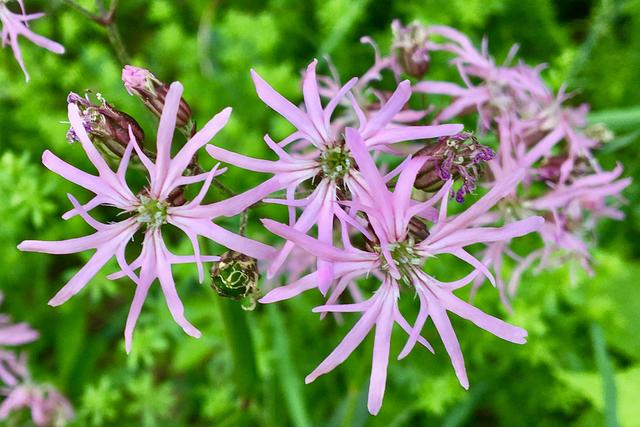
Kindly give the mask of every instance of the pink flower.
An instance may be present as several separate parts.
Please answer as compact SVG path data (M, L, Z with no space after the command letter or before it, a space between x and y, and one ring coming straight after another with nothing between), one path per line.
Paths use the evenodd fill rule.
M97 231L88 236L62 241L24 241L19 246L20 250L58 254L66 254L95 249L95 253L89 261L48 303L53 306L59 306L80 291L110 259L115 257L122 271L109 277L114 278L129 276L136 284L136 290L126 323L125 334L126 351L130 351L133 331L151 283L158 279L170 311L175 321L191 336L199 338L200 332L184 317L184 307L177 293L171 269L172 264L196 262L201 282L204 275L203 262L217 260L219 257L201 256L197 236L205 237L231 249L256 258L268 258L274 254L271 247L230 232L210 221L216 217L236 215L251 204L244 195L209 205L201 205L213 178L221 173L217 168L197 175L183 175L196 153L227 123L231 110L227 108L213 118L181 148L175 156L171 157L171 147L183 86L175 81L169 90L159 124L155 162L151 161L139 147L133 135L116 172L111 169L92 144L85 130L76 104L69 104L69 120L84 150L98 172L98 176L76 169L47 150L43 156L43 164L54 172L94 193L94 197L82 207L73 197L69 196L74 208L65 214L63 218L79 215ZM182 230L193 243L194 256L178 256L171 253L166 246L161 231L165 224L170 224ZM149 175L149 186L137 194L132 192L124 179L130 158L134 149ZM88 211L99 205L109 205L119 209L128 217L120 222L102 223L89 216ZM144 232L141 254L130 264L125 258L125 249L138 229ZM175 204L183 186L202 182L201 192L193 199L181 205Z
M0 379L5 384L0 389L0 395L5 396L0 406L0 420L6 420L10 413L29 407L34 425L44 427L66 425L74 416L74 411L67 399L52 386L33 383L26 366L26 361L24 357L16 357L14 353L0 350Z
M295 132L280 143L276 143L266 134L265 141L278 157L276 161L255 159L211 145L206 148L215 159L249 170L275 175L251 193L263 197L270 192L286 189L286 199L281 201L269 200L289 205L290 224L297 230L305 233L317 224L319 240L332 245L334 218L342 219L347 215L335 202L342 198L339 194L353 191L366 185L355 166L343 136L343 128L332 123L333 113L342 99L357 82L356 78L352 79L339 90L326 106L322 106L316 75L316 60L308 66L303 82L304 110L295 106L278 93L252 70L252 75L258 95L267 105L287 119L296 128ZM352 104L360 123L360 130L368 149L386 150L389 145L402 141L431 138L454 134L462 130L462 125L420 126L390 126L394 117L400 112L411 96L410 83L406 81L401 83L385 105L368 118L356 103ZM321 291L325 293L331 283L332 270L331 263L321 259L317 262ZM286 242L268 269L268 276L273 277L294 247L294 242ZM301 184L311 180L312 193L303 199L294 198ZM292 153L283 150L292 143L296 143ZM296 220L295 207L304 208Z
M4 314L0 314L0 346L12 346L25 344L36 340L39 336L38 332L34 330L26 323L22 322L23 323L12 324L10 317ZM0 292L0 304L3 300L3 294Z
M315 312L359 312L363 314L353 328L336 348L305 380L309 383L343 362L375 327L375 336L368 404L369 412L377 414L381 406L385 388L391 333L394 323L398 323L410 336L399 358L404 358L418 341L432 351L430 344L419 335L427 318L431 317L441 337L462 386L468 388L468 381L459 344L446 312L453 312L499 337L512 342L521 344L525 342L526 331L506 323L483 312L455 296L452 291L468 284L481 272L493 281L493 277L486 267L466 251L465 247L478 243L490 243L509 239L529 233L539 228L543 222L542 218L532 217L500 227L471 227L471 223L490 209L518 183L517 177L496 186L467 210L451 219L447 217L448 192L451 186L451 180L432 198L421 203L411 199L414 181L425 160L419 157L410 160L399 175L393 192L388 190L385 179L380 175L360 133L353 129L346 129L346 142L368 187L354 193L354 201L344 203L365 215L371 228L357 227L368 241L364 249L355 248L347 238L343 250L304 234L294 228L268 220L262 221L269 230L295 243L319 258L333 263L336 285L326 305L314 308ZM450 283L441 282L423 271L423 267L440 254L451 254L474 267L474 271L458 280ZM369 299L353 304L335 304L348 284L360 277L370 275L379 278L382 284ZM260 302L267 303L287 299L318 285L318 273L312 273L288 285L272 290ZM420 312L412 328L400 313L397 304L403 285L412 287L420 302ZM412 231L416 221L423 226L423 234ZM427 228L425 220L434 224ZM358 223L354 218L351 222L355 227ZM439 211L434 208L440 202Z
M2 47L9 43L16 59L23 71L27 81L29 81L29 76L26 69L18 42L18 36L23 36L35 44L57 54L63 54L65 50L63 46L58 43L45 38L31 31L28 27L28 22L44 16L44 13L26 14L22 0L19 1L22 13L14 13L9 10L6 4L6 0L0 0L0 21L2 24Z

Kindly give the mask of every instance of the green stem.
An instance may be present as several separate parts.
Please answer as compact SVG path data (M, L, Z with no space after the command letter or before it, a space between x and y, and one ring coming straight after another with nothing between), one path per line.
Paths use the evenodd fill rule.
M255 358L255 352L251 336L251 332L247 320L248 313L242 309L239 302L225 298L218 298L218 303L224 326L226 336L231 353L233 364L233 374L240 399L240 404L241 408L249 408L256 403L257 397L256 392L260 383Z
M106 29L109 41L113 48L120 63L125 64L130 63L130 58L121 37L115 21L115 12L118 4L118 0L112 0L108 12L104 6L103 0L95 0L100 13L96 15L73 0L63 0L67 5L89 19L95 22Z
M607 353L605 337L602 328L598 323L594 322L591 326L591 336L596 364L601 375L603 384L603 390L605 423L606 427L617 427L619 424L617 414L617 392L614 371Z
M97 17L92 13L88 10L83 7L72 0L63 0L63 2L73 9L75 10L89 19L95 21Z
M106 26L107 33L109 40L112 45L120 63L125 65L131 63L130 58L116 25L115 20Z
M303 382L301 377L298 373L290 349L290 345L285 325L285 322L277 308L271 305L267 308L273 331L273 346L275 354L275 368L278 373L283 396L285 400L290 419L293 425L297 427L309 427L311 424L302 388Z
M126 48L123 42L116 23L115 16L115 12L118 4L118 0L112 0L108 12L105 7L103 0L96 0L102 19L98 22L106 28L108 38L121 64L126 64L130 63L130 58Z

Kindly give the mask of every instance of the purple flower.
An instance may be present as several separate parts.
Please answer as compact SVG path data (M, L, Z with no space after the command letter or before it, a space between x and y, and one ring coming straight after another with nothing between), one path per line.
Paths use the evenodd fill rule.
M213 178L222 173L217 167L208 172L195 175L184 175L195 154L227 123L231 110L227 108L213 118L181 148L175 156L171 157L171 147L183 86L175 81L169 90L158 129L157 152L154 163L141 149L132 135L117 171L112 170L91 143L76 105L69 103L69 120L84 150L98 172L97 176L77 169L48 151L43 154L43 164L54 172L94 193L94 197L84 205L80 205L73 197L69 196L74 208L65 214L63 218L79 215L97 231L88 236L61 241L24 241L19 246L19 250L57 254L75 253L95 248L95 253L87 263L48 303L53 306L59 306L80 291L88 282L109 260L115 257L122 271L109 277L114 278L129 276L136 284L136 290L126 323L125 334L126 351L130 350L134 328L151 283L158 279L170 311L175 321L191 336L200 337L200 332L184 317L184 307L178 295L171 270L173 264L196 262L201 282L204 275L203 261L216 261L219 257L201 256L197 236L205 237L231 249L262 260L272 256L274 251L271 247L230 232L210 221L216 217L236 215L247 207L244 195L209 205L201 205ZM178 256L171 253L166 246L161 231L165 224L170 224L182 230L193 243L194 256ZM149 186L136 195L131 191L124 179L133 149L149 173ZM100 204L119 208L127 218L119 222L103 223L92 218L87 212ZM145 234L140 255L130 264L125 258L125 249L138 229ZM202 182L200 193L192 200L185 202L181 195L183 186Z
M28 14L25 13L22 0L18 1L22 10L21 13L14 13L9 10L6 4L7 0L0 0L0 21L2 24L2 31L1 35L3 48L8 43L11 47L16 59L23 71L27 82L30 76L27 72L18 43L18 36L23 36L35 44L57 54L63 54L65 50L63 46L58 43L45 38L31 31L28 27L28 22L44 16L44 13Z
M532 217L500 227L471 227L472 222L491 208L517 184L517 178L497 185L467 210L451 219L447 217L447 195L451 186L451 180L433 197L423 202L416 202L411 197L414 181L426 158L417 157L409 160L397 179L394 191L388 190L385 178L380 175L360 133L353 129L346 129L346 142L363 178L369 186L354 193L354 201L344 203L365 216L370 226L366 229L353 218L351 224L360 230L367 242L363 249L354 247L348 239L344 239L344 249L337 248L327 243L308 236L292 227L269 220L262 221L269 230L298 245L319 258L333 263L336 284L325 306L315 307L314 312L361 312L361 317L353 328L336 348L305 380L310 382L341 364L375 327L375 336L368 404L369 412L377 414L381 406L384 393L392 327L397 322L410 336L398 358L404 358L418 341L432 351L430 344L419 335L427 318L431 318L443 341L461 385L466 389L469 385L459 344L446 312L453 312L499 337L512 342L521 344L525 342L526 331L506 323L483 312L455 296L452 291L468 284L480 273L487 276L493 281L493 277L486 267L464 249L469 245L506 240L532 232L543 224L542 217ZM475 270L459 280L448 283L441 282L423 271L423 267L440 254L451 254L472 266ZM347 286L357 278L372 275L381 280L380 286L370 298L354 304L337 304L338 298ZM312 273L288 285L272 290L260 302L267 303L290 298L304 291L318 286L318 273ZM420 302L420 310L415 324L411 327L399 311L397 301L406 286L417 295ZM417 219L427 233L414 233L412 225ZM424 221L432 222L429 228ZM439 211L434 207L440 202Z
M278 157L276 161L255 159L211 145L206 148L214 158L249 170L274 174L272 178L246 194L256 201L275 191L286 190L286 200L268 200L289 205L290 225L305 234L316 224L318 229L318 239L327 244L333 244L334 217L343 220L347 215L335 201L347 198L346 194L367 186L355 166L349 147L345 144L342 127L334 125L332 115L342 99L357 82L356 78L352 79L338 91L325 107L322 106L316 75L316 60L308 66L303 82L304 110L297 107L283 97L264 81L255 71L251 72L259 98L295 126L296 131L280 143L276 143L266 134L265 141ZM389 145L403 141L432 138L454 134L462 130L462 125L420 126L391 126L392 119L403 109L411 94L410 83L406 81L401 83L384 106L368 117L354 101L352 104L360 123L360 130L368 149L386 150ZM321 259L317 262L321 291L325 293L331 283L332 271L331 263ZM294 242L286 242L268 269L268 276L273 277L294 247ZM301 184L311 181L311 194L301 200L295 198ZM302 214L296 219L295 207L303 208ZM290 154L284 148L292 144L294 148Z

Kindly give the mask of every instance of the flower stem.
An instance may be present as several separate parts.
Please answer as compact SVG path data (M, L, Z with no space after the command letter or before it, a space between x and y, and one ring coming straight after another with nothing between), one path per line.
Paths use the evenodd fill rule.
M603 386L602 393L604 404L605 425L608 427L619 427L617 411L617 390L615 378L615 372L607 352L605 336L602 328L598 323L593 322L590 329L595 361L602 378L602 382Z
M260 383L255 358L255 352L252 340L251 332L247 320L248 313L242 308L239 302L226 298L218 298L218 303L224 326L226 336L231 353L233 364L233 373L240 400L240 406L245 409L255 405L257 398L256 392Z
M106 29L109 41L113 48L120 63L124 64L128 64L130 60L127 50L123 42L115 21L115 12L118 4L118 0L112 0L108 11L105 7L103 0L95 0L99 10L99 14L95 14L74 1L75 0L63 0L64 3L84 16L100 25Z
M121 64L126 64L130 63L130 58L123 42L116 23L115 16L115 12L118 4L118 0L112 0L108 12L105 8L103 0L96 0L98 6L103 19L101 23L106 29L109 40Z
M63 0L63 2L76 11L83 15L87 18L94 21L96 20L96 16L91 12L80 5L73 0Z

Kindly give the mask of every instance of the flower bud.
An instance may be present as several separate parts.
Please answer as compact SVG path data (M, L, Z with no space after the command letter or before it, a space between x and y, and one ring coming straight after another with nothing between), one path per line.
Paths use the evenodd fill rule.
M547 157L537 169L536 167L537 179L547 182L557 184L561 179L563 175L563 169L570 156L566 154ZM565 171L566 179L570 180L588 175L594 172L593 169L587 160L583 158L580 158L573 160L570 171Z
M117 159L121 158L130 140L129 133L130 127L136 139L140 144L144 139L144 133L141 127L132 117L125 113L117 110L99 94L95 95L100 104L92 103L87 94L84 98L72 91L68 96L67 103L77 105L85 129L94 143L103 153L109 157ZM72 143L79 140L72 127L67 134L67 140Z
M439 190L448 179L457 179L461 178L464 182L453 195L460 204L464 201L464 195L472 192L476 187L476 181L479 175L482 164L494 158L495 154L492 149L479 143L474 135L466 131L455 135L440 137L435 143L423 148L417 152L415 156L423 156L427 158L416 179L414 187L423 191L432 192Z
M211 268L210 273L212 281L212 287L219 296L236 300L242 300L242 307L246 310L252 310L255 308L258 291L257 285L259 277L259 273L256 259L234 251L228 251L222 255L221 259Z
M408 227L408 231L411 237L413 237L416 242L421 242L430 236L430 233L427 224L419 218L414 216L410 219Z
M156 78L151 72L145 69L129 65L125 65L122 74L122 79L125 87L129 94L140 98L147 108L157 117L161 117L165 102L166 97L170 86ZM195 123L192 119L192 112L190 107L183 97L181 98L176 121L176 125L185 135L192 136L195 132Z
M403 26L397 19L392 24L393 39L392 46L392 50L397 61L405 72L412 77L421 78L425 75L428 69L430 60L426 46L428 35L426 27L414 21L407 26Z

